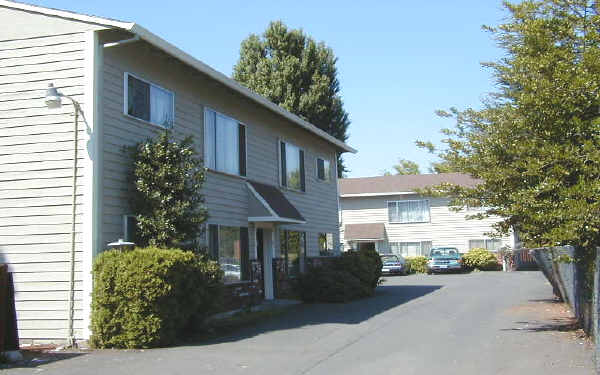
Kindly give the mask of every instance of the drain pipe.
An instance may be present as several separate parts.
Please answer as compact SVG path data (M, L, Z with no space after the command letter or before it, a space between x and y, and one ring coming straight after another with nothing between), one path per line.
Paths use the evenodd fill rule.
M103 44L103 47L106 48L114 47L123 45L139 41L141 40L140 36L137 35L131 38L122 40L116 42L112 42Z

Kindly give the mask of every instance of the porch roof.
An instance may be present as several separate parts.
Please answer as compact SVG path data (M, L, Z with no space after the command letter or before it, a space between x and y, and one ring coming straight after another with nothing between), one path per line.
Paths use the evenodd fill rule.
M303 224L307 222L297 209L285 196L277 187L260 183L253 181L247 181L247 187L254 202L250 201L248 222L275 222L295 224Z
M383 223L364 223L362 224L346 224L345 227L344 238L346 241L369 240L377 241L378 240L385 240L385 227Z

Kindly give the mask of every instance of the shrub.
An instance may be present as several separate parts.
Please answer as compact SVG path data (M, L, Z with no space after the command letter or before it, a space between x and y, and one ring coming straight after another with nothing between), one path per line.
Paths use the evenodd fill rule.
M93 268L94 283L91 322L92 336L90 341L94 347L145 348L172 344L189 326L190 322L201 322L218 307L222 293L222 280L223 274L216 262L210 261L190 252L175 249L138 248L124 253L118 250L105 251L96 258Z
M498 260L495 254L489 251L482 248L474 248L467 253L463 255L462 260L465 267L469 269L488 270L497 270L499 267Z
M427 266L428 258L424 256L414 256L410 257L406 257L405 259L406 261L406 265L407 273L427 273Z
M379 254L373 250L363 250L345 253L324 265L312 267L306 272L298 277L295 286L298 294L304 302L344 302L373 295L375 289L380 282L382 264Z
M189 137L178 143L172 140L170 134L167 130L154 140L151 139L130 148L133 161L131 184L131 208L136 215L137 225L134 242L144 246L173 247L189 246L200 235L201 225L208 216L203 197L200 192L205 178L204 167L193 146L193 138Z

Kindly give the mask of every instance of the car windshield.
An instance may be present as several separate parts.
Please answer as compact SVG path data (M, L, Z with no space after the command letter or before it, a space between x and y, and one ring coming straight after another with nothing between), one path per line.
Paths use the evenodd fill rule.
M393 255L388 255L386 256L382 256L381 258L383 263L388 262L398 262L399 260L397 256Z
M458 249L454 248L433 248L431 251L430 256L433 257L458 257L459 253Z

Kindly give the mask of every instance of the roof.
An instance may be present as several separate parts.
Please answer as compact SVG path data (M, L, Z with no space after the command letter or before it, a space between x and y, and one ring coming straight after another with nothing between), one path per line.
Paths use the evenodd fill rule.
M339 180L339 189L341 197L360 197L369 196L392 195L413 194L416 189L420 189L445 183L449 183L461 186L470 187L477 185L480 181L466 174L458 173L444 173L440 174L400 175L383 176L360 178L348 178Z
M270 216L253 217L249 217L249 221L285 222L292 223L303 223L307 222L296 208L284 195L277 187L260 183L253 181L247 181L247 185L250 191L254 196L264 207L269 212Z
M351 240L381 240L385 239L385 228L384 223L366 223L362 224L345 224L344 239L348 241Z
M161 50L175 57L184 63L207 75L222 84L292 122L302 128L316 135L332 144L344 152L356 153L357 151L342 141L330 135L314 125L243 86L234 80L212 68L165 40L134 22L119 21L112 19L33 5L6 0L0 0L0 6L52 16L121 29L132 33Z

